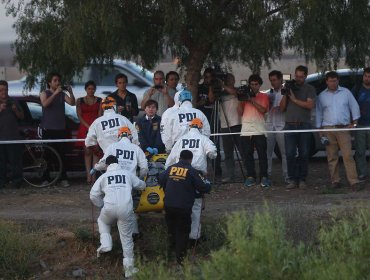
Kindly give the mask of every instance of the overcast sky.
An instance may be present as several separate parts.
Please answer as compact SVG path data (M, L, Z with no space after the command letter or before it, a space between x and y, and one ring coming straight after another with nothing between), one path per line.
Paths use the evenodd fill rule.
M15 19L11 16L6 16L5 8L5 4L3 4L0 0L0 43L10 43L12 42L16 39L16 35L15 31L12 27L12 25L15 21Z

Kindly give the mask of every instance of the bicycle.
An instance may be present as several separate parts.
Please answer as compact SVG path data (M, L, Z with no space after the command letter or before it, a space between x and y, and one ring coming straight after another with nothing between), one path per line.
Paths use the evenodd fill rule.
M60 156L56 150L52 147L46 144L37 144L25 144L25 148L23 154L23 173L24 181L31 186L39 188L47 187L52 185L56 183L60 177L62 172L62 161ZM48 180L45 179L45 175L47 175Z

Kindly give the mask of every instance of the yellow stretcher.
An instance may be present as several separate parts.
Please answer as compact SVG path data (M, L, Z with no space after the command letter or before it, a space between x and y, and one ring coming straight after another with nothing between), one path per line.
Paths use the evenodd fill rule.
M149 171L147 176L145 179L147 186L143 191L139 192L133 196L134 207L134 211L137 213L149 212L154 211L159 211L163 210L164 206L164 190L159 186L158 179L158 175L165 170L165 163L167 158L167 154L158 154L152 156L148 163Z

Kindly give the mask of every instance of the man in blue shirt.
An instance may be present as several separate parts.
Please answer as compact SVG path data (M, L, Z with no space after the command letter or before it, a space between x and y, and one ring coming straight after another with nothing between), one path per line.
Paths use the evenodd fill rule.
M360 117L358 121L358 127L370 127L370 66L364 69L363 75L362 84L355 86L352 90L352 92L356 98L360 108ZM370 148L370 130L357 130L355 133L355 146L356 150L355 157L357 169L358 174L360 179L364 179L369 176L369 170L367 166L366 158L366 154L367 144Z
M356 166L352 155L351 136L349 129L357 126L357 121L360 116L360 111L357 103L351 92L347 89L339 86L339 75L334 71L326 73L326 79L327 89L321 92L317 99L316 106L316 126L319 128L331 129L336 128L340 128L344 131L330 131L323 133L327 136L329 143L326 147L327 156L332 186L336 188L340 187L339 166L339 159L338 150L341 150L347 178L353 190L359 187L359 180L357 175Z

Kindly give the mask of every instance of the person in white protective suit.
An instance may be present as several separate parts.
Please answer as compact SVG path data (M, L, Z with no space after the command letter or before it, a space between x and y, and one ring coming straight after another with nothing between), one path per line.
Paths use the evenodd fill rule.
M116 222L119 231L123 252L123 265L125 272L125 277L130 277L138 271L134 266L134 253L133 249L134 245L132 235L134 220L133 203L131 194L132 188L140 190L144 189L146 185L145 182L129 172L122 169L118 163L118 161L114 156L110 156L105 160L108 165L107 172L100 176L93 186L90 192L90 199L95 206L102 208L98 219L98 223L100 236L100 246L97 250L98 258L101 253L112 251L112 238L110 232L112 224Z
M140 169L139 175L141 179L147 175L148 171L148 162L144 152L138 145L132 144L132 135L131 131L128 126L124 126L119 129L118 133L118 137L119 141L111 144L108 146L103 156L98 163L95 164L94 169L97 170L102 171L106 169L106 158L111 155L115 156L118 160L118 162L123 169L130 172L135 175L138 166Z
M179 161L181 151L186 150L190 150L193 154L192 167L200 171L205 175L207 175L207 158L214 159L217 155L217 149L214 143L206 136L201 134L201 130L203 127L202 121L198 118L194 118L190 123L189 127L190 127L189 131L183 136L178 139L167 159L165 165L165 169ZM199 194L195 199L192 209L191 220L192 220L191 227L191 231L189 235L190 240L193 244L200 238L201 232L201 228L200 219L202 207L202 198Z
M161 117L160 130L161 138L163 143L165 143L170 140L165 137L169 137L168 136L164 134L164 128L167 127L170 122L171 118L171 115L178 110L180 106L179 99L179 95L181 91L177 91L174 97L174 100L175 104L171 107L165 110Z
M88 133L85 140L85 146L90 147L99 144L104 153L109 145L118 141L119 140L117 135L120 127L125 126L129 127L131 131L133 138L132 143L139 145L138 135L135 126L125 117L115 112L116 101L111 97L106 97L102 102L102 108L104 111L103 116L99 117L93 122L89 128Z
M93 168L100 171L105 170L107 165L106 160L109 156L115 156L117 159L119 164L123 170L125 170L134 175L136 175L136 171L138 166L140 169L139 175L141 179L147 175L148 171L148 162L144 153L141 148L137 145L131 143L132 135L130 129L126 126L119 128L118 136L119 142L114 143L108 146L105 152L103 157ZM133 233L136 237L139 233L138 223L137 221L137 217L135 214L134 220Z
M169 153L176 141L188 131L190 121L195 118L199 118L203 123L203 127L202 134L208 137L210 136L210 126L208 121L204 113L197 109L192 107L192 95L190 91L185 89L179 93L179 102L180 106L178 110L173 112L168 116L166 124L163 128L162 140L165 145L166 151Z

